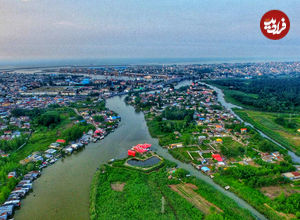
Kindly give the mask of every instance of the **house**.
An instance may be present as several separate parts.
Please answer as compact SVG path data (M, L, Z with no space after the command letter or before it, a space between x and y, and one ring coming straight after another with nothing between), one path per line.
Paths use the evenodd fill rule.
M210 171L211 170L207 167L203 166L202 168L201 166L201 171L205 172L205 173Z
M49 147L52 148L56 149L60 149L59 146L60 148L60 144L58 143L51 143Z
M219 138L217 139L216 140L217 143L222 143L223 141L223 140Z
M170 148L182 148L183 146L183 144L181 143L174 143L176 144L172 144L171 143Z
M198 140L201 145L206 138L206 136L200 136L199 135Z
M151 146L151 144L146 144L147 143L143 144L139 144L133 147L133 151L134 150L139 153L141 153L141 154L149 151Z
M212 157L219 162L222 162L223 160L221 156L219 155L221 154L212 154Z
M240 131L241 129L241 133L246 133L247 132L247 128L241 128Z
M69 147L64 150L66 153L72 154L73 150L73 148Z
M54 149L49 149L44 152L47 154L52 154L56 153L56 150Z
M296 171L295 172L291 172L283 173L282 175L287 178L291 180L300 180L300 172Z
M136 151L132 150L128 150L128 156L132 156L135 157L136 155Z
M8 219L3 217L7 216L5 217L9 216L12 216L14 208L14 205L9 205L5 206L1 206L0 209L0 217L3 219Z
M9 172L8 175L9 180L11 178L15 178L16 176L16 172L14 170L13 172Z
M63 139L57 139L56 143L58 143L63 144L67 142Z

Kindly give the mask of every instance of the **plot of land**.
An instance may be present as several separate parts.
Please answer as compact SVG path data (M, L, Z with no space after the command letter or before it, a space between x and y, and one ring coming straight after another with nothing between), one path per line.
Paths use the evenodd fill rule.
M210 208L213 207L214 207L217 212L223 212L220 208L209 202L193 190L197 190L199 188L198 187L192 184L187 183L185 184L170 185L170 188L175 191L198 208L198 209L202 211L203 213L208 214L210 213Z
M251 123L260 130L281 144L292 149L300 154L300 132L297 132L297 129L293 129L284 127L276 123L275 120L279 116L287 119L291 118L291 120L297 124L298 128L300 128L300 115L294 115L274 113L262 112L258 111L246 110L234 110L238 115L245 120Z
M112 183L111 186L112 190L117 191L121 191L119 192L123 191L126 183L116 182L117 183Z
M275 210L267 204L265 203L264 205L268 208L272 210L278 214L278 215L283 217L283 218L288 220L290 219L294 219L297 217L295 215L291 214L286 214L282 212L279 212Z
M281 185L277 186L273 186L263 187L261 188L261 192L272 199L273 199L278 196L282 193L283 193L287 196L288 196L294 193L300 193L300 190L295 189L293 188L289 185Z

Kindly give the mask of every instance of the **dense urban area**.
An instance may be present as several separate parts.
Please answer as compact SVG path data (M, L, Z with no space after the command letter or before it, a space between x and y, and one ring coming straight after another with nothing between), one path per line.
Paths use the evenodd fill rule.
M125 146L125 158L107 158L106 164L99 164L91 183L90 192L90 219L259 219L253 211L268 219L300 219L300 62L269 62L267 63L242 63L171 65L80 66L0 69L0 205L0 219L12 219L15 213L22 210L21 204L34 189L35 180L43 174L43 170L61 160L74 154L80 154L93 143L98 143L99 151L103 141L118 130L123 120L119 113L108 108L107 101L115 97L121 97L119 102L124 102L138 114L142 113L151 137L158 140L158 145L150 144L145 140L130 146ZM241 206L234 196L242 200L255 209L251 210ZM179 164L184 164L188 169L182 168ZM205 176L201 180L198 175Z

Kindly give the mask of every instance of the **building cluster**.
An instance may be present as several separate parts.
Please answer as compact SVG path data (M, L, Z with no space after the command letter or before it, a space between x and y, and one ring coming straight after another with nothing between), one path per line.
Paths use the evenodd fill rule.
M97 75L115 77L115 76L122 77L138 77L146 79L168 79L172 77L179 77L185 75L199 76L202 78L212 78L235 77L251 77L265 75L300 74L300 62L267 62L253 63L249 62L247 63L230 63L208 64L181 64L159 65L139 65L117 66L86 67L82 67L62 68L58 70L61 73L86 74L91 75Z
M212 177L219 167L227 168L236 164L247 165L255 165L255 159L259 158L266 162L273 163L279 163L284 160L283 155L278 152L265 153L255 148L256 153L256 157L249 157L246 150L254 147L251 143L251 135L248 133L250 128L246 127L230 112L224 109L219 103L216 95L212 89L200 83L192 83L191 86L181 89L162 89L157 91L131 95L127 100L127 102L141 109L152 119L159 116L162 121L168 121L166 112L172 109L178 109L181 111L193 111L193 116L192 123L200 129L193 129L193 132L178 129L173 132L173 142L167 144L165 147L182 155L181 159L184 158L198 169ZM183 137L188 132L192 139L186 143ZM231 151L242 152L237 155L231 154Z

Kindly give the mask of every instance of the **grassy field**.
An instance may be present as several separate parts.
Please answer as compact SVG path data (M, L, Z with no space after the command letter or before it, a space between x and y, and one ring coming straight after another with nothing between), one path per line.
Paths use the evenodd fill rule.
M258 96L257 94L253 94L247 93L237 90L228 89L228 87L223 86L216 84L212 83L214 82L212 81L208 83L216 87L221 89L223 91L225 100L230 103L243 107L253 109L254 109L253 107L251 108L251 106L245 105L234 98L233 99L233 95L239 95L254 98L258 98Z
M220 208L213 204L209 202L204 198L194 191L198 189L198 187L193 184L185 183L187 184L184 184L170 185L170 188L179 194L194 205L204 213L206 214L210 214L211 212L211 210L216 210L216 212L220 213L224 211L220 209Z
M96 172L91 186L90 201L90 217L92 220L101 219L201 219L205 218L210 219L253 219L249 212L239 207L235 202L216 190L211 186L200 180L193 177L186 178L180 175L181 181L176 178L168 179L169 174L168 169L177 165L166 160L162 168L155 171L146 173L135 169L126 168L120 164L117 160L112 166L104 165ZM177 171L172 175L176 176Z
M214 181L221 185L221 186L225 186L229 185L230 186L230 190L236 194L254 207L259 211L264 214L267 218L272 220L285 219L280 217L274 210L262 205L262 204L266 204L271 202L271 200L257 189L247 186L243 184L238 180L235 179L231 177L223 176L219 175L215 175Z
M156 172L149 174L143 173L142 171L105 166L105 173L98 172L95 177L94 186L92 186L91 197L91 219L197 219L202 218L203 214L191 204L168 187L167 184L163 184L167 178L162 179L162 177ZM113 184L120 182L124 184L123 190L116 190L112 188ZM162 197L166 201L162 212Z
M287 128L280 125L275 122L276 117L282 117L289 121L290 114L280 113L274 113L255 111L252 110L238 109L233 110L244 120L252 124L257 128L276 141L284 146L300 155L300 132L296 132L300 127L300 115L292 115L291 119L298 125L296 129Z
M64 137L61 137L61 133L66 129L70 127L72 127L73 123L70 119L70 117L75 115L75 113L71 111L69 112L60 112L61 120L61 121L56 127L52 128L51 129L43 126L41 126L34 131L31 136L27 144L21 149L16 153L16 159L19 160L23 159L27 156L36 151L42 151L47 150L50 144L54 142L60 137L62 138Z

